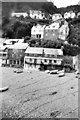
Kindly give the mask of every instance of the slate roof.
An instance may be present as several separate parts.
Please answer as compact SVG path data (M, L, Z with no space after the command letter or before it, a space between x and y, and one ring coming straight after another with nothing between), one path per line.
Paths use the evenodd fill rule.
M61 49L57 49L45 48L32 47L28 47L25 52L25 53L34 54L42 54L44 50L44 54L57 55L63 55L63 51Z

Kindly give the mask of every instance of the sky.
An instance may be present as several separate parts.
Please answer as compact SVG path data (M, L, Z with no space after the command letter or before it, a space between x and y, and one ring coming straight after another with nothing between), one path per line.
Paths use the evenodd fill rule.
M69 6L71 5L75 5L78 4L79 0L47 0L49 1L53 1L55 6L59 7L57 8Z

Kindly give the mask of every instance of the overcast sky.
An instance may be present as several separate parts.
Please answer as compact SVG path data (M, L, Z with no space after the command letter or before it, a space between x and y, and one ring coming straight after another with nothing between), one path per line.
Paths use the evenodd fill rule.
M64 7L72 5L74 5L78 4L79 0L47 0L49 1L53 1L55 6L57 6L59 8L60 7Z
M51 1L55 3L53 4L59 8L60 7L65 7L70 5L74 5L78 4L79 0L0 0L0 1L11 2L42 2Z

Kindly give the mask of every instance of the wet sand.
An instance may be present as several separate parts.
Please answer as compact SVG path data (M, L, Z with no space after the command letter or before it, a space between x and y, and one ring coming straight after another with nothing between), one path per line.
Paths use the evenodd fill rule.
M24 72L19 74L15 73L14 72L14 68L7 68L3 67L1 71L2 71L2 86L9 86L9 90L5 92L1 93L0 92L0 96L2 99L2 113L3 117L17 117L36 118L38 117L43 118L78 118L78 79L74 73L66 73L64 77L58 77L57 73L53 75L45 73L46 72L37 71L33 71L29 72L25 71Z

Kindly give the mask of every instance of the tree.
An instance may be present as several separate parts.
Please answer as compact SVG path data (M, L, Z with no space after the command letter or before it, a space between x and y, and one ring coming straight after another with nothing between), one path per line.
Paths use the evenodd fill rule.
M27 34L26 28L22 26L20 27L18 27L16 33L16 38L21 38L26 36Z
M15 21L12 26L14 32L16 32L16 31L18 28L19 27L22 25L20 21Z
M9 26L5 27L3 34L3 37L10 38L8 39L14 38L14 33L13 29Z
M46 2L48 3L44 3L42 6L42 10L45 12L52 14L58 12L58 10L56 6L51 2Z
M26 36L24 39L24 43L28 43L30 39L30 36Z
M2 17L2 27L3 27L9 23L10 21L8 17Z
M70 31L69 33L68 42L71 44L75 45L75 44L80 46L80 23L78 23L71 25L70 23L69 27Z

